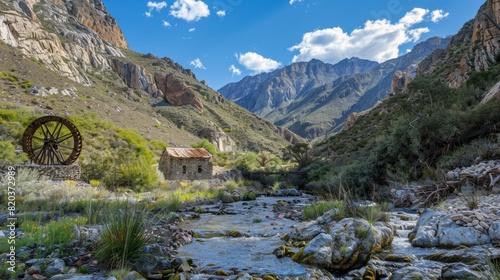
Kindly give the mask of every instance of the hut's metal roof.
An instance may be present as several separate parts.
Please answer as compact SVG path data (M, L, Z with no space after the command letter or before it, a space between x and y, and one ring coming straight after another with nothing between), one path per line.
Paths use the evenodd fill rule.
M166 148L165 152L168 156L178 158L211 158L212 156L206 149L202 148Z

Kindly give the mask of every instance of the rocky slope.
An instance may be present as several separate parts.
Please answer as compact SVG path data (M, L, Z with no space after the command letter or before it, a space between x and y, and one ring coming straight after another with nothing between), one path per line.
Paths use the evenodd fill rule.
M0 69L6 76L21 80L35 87L28 89L6 79L0 79L0 95L4 101L22 105L53 108L44 113L72 116L93 113L97 118L116 123L124 127L137 129L147 138L160 139L173 145L184 146L200 139L207 128L215 126L217 131L223 130L238 144L238 148L255 150L264 149L277 150L293 141L301 141L296 135L267 121L258 118L231 102L196 79L194 74L168 58L159 58L149 54L142 55L127 49L127 43L115 19L108 13L101 0L36 0L8 1L2 0L0 4L0 43L2 58ZM55 98L63 92L71 92L69 99Z
M333 82L306 92L300 100L296 100L283 112L279 112L283 115L274 122L286 127L304 137L315 138L341 130L348 116L352 113L362 112L374 106L391 92L392 80L395 72L406 69L423 59L434 50L446 46L448 39L438 38L432 38L415 46L411 52L401 57L384 62L365 72L342 76Z
M277 110L281 112L286 107L295 100L300 99L303 94L309 90L331 82L342 76L365 72L378 65L377 62L370 61L357 58L353 58L343 60L334 65L330 64L314 59L309 62L298 62L269 73L264 73L254 76L245 77L239 82L229 84L218 90L221 94L237 103L250 111L271 121L275 121L277 117L271 114Z
M499 59L500 47L500 8L500 0L488 0L479 10L477 16L465 24L459 32L451 40L445 50L435 51L418 65L418 72L423 74L430 73L437 74L447 80L450 87L457 88L461 86L469 78L471 71L478 72L487 70L494 66Z
M218 90L225 96L251 111L273 122L278 125L286 127L303 137L313 139L341 130L349 114L363 111L372 107L390 93L394 74L398 71L405 71L409 66L415 65L435 50L444 48L448 42L448 38L432 38L415 46L411 52L403 56L380 64L375 62L354 58L344 60L334 65L327 64L317 60L296 63L273 72L243 78L240 82L229 84Z

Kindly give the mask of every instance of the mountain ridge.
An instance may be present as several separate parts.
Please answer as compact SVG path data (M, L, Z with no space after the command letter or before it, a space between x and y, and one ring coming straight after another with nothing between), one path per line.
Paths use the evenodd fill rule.
M344 59L333 65L324 63L329 71L314 74L312 82L305 82L299 83L294 77L309 77L306 71L323 62L316 60L295 63L272 72L244 78L239 82L229 84L219 90L225 97L233 100L238 104L280 126L286 127L305 138L313 139L337 132L341 129L349 114L363 111L372 107L390 93L394 74L397 70L405 70L412 65L415 65L436 49L445 47L449 38L432 37L416 45L411 52L397 58L381 63L355 58ZM289 86L288 91L296 94L283 94L283 84ZM297 69L295 76L288 74L287 69ZM295 84L308 84L308 87L293 88Z

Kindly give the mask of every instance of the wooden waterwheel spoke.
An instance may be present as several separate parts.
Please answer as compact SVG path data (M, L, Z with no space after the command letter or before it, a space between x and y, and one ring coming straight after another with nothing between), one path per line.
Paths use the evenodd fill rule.
M41 141L44 141L45 139L35 136L33 136L33 140L34 139Z
M56 148L52 146L49 148L51 149L52 159L56 159L58 163L60 163L64 162L64 157L60 151ZM54 160L51 161L54 163Z
M50 133L50 128L48 127L46 123L45 123L41 126L44 127L45 127L47 134L45 134L47 140L48 139L52 139L52 136L53 138L51 131Z
M73 150L74 148L75 147L66 146L68 145L58 144L58 147Z
M54 132L55 138L53 139L58 139L60 134L63 127L63 123L62 125L61 121L58 121L54 130L55 134Z
M58 144L63 142L73 137L73 134L71 133L69 133L60 138L56 139L54 140L56 140Z

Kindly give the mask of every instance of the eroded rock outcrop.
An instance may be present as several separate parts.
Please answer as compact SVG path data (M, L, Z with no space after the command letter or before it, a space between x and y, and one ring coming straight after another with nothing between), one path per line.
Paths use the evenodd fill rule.
M496 62L497 55L500 51L500 12L500 0L488 0L479 10L475 18L466 23L457 34L452 37L445 51L436 51L419 64L418 73L435 73L439 69L439 75L446 78L450 87L454 88L458 88L469 78L468 74L473 70L478 72L490 69ZM457 61L459 61L458 67L449 67Z
M77 82L87 85L93 84L85 72L89 71L92 67L98 69L109 69L108 55L123 57L122 52L114 45L103 39L94 31L76 20L67 10L61 1L47 1L41 2L34 0L21 1L11 9L0 11L0 38L6 43L21 50L26 55L39 61L51 70L56 71ZM50 22L52 27L46 28L43 22ZM33 7L36 3L38 7L36 16ZM61 41L59 35L69 40Z
M155 82L157 87L163 94L165 99L173 106L192 105L202 110L204 107L200 99L196 95L194 90L188 86L187 86L185 82L171 73L164 75L156 73L154 77Z

